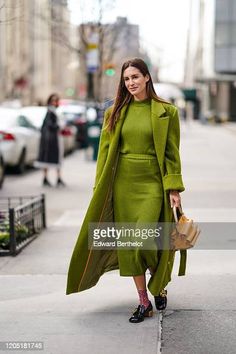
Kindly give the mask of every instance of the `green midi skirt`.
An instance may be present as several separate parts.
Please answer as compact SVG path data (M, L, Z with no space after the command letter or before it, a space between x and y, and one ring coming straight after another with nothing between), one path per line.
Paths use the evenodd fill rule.
M138 225L140 223L155 223L159 221L163 200L163 190L160 171L157 159L154 155L124 154L120 153L114 183L113 195L114 215L115 222L122 223L134 223ZM156 242L152 249L138 248L123 249L117 248L120 276L132 276L141 275L145 273L147 269L156 270L158 263L158 258L157 245Z

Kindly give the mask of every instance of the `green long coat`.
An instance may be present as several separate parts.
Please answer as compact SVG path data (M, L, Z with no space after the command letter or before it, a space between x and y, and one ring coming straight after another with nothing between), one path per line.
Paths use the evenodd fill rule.
M112 189L118 157L118 149L121 129L125 116L127 105L122 108L114 133L110 133L103 129L100 140L94 192L81 228L80 233L74 248L70 263L68 274L66 294L78 292L88 289L97 283L101 275L108 271L120 268L118 267L117 250L97 250L89 249L88 244L88 230L90 222L111 222L113 221ZM160 168L164 193L164 197L160 221L164 221L169 222L173 221L173 215L169 200L169 190L175 190L184 191L184 187L181 174L181 166L179 154L179 144L180 136L178 109L173 105L152 100L151 105L151 117L154 143L157 157ZM153 295L157 295L168 283L171 279L171 274L174 261L175 252L167 249L161 251L158 266L156 271L149 281L148 288ZM179 275L185 275L186 261L186 251L181 251L181 257L179 271ZM111 107L105 112L104 126L111 111Z

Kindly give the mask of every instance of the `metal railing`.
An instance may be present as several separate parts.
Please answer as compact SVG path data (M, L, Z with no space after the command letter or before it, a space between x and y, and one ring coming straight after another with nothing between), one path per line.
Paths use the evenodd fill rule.
M38 236L42 229L46 228L45 194L38 196L16 197L0 197L0 256L9 255L16 255L27 245Z

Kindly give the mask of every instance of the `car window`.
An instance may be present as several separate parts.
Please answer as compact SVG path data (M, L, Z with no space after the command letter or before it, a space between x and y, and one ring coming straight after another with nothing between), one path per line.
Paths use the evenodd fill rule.
M24 107L23 109L22 107L20 114L27 118L27 120L31 122L36 128L40 129L47 112L47 108L45 107L31 107L33 108Z
M21 115L19 117L18 115L17 121L19 126L32 129L35 129L35 127L25 116Z

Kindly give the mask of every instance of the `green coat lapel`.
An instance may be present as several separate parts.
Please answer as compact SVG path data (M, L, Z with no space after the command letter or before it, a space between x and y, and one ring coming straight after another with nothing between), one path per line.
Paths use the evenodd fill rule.
M153 138L156 152L158 161L159 163L162 174L164 174L164 156L167 136L169 121L169 116L165 115L166 111L162 103L152 100L151 103L151 116L153 131Z

